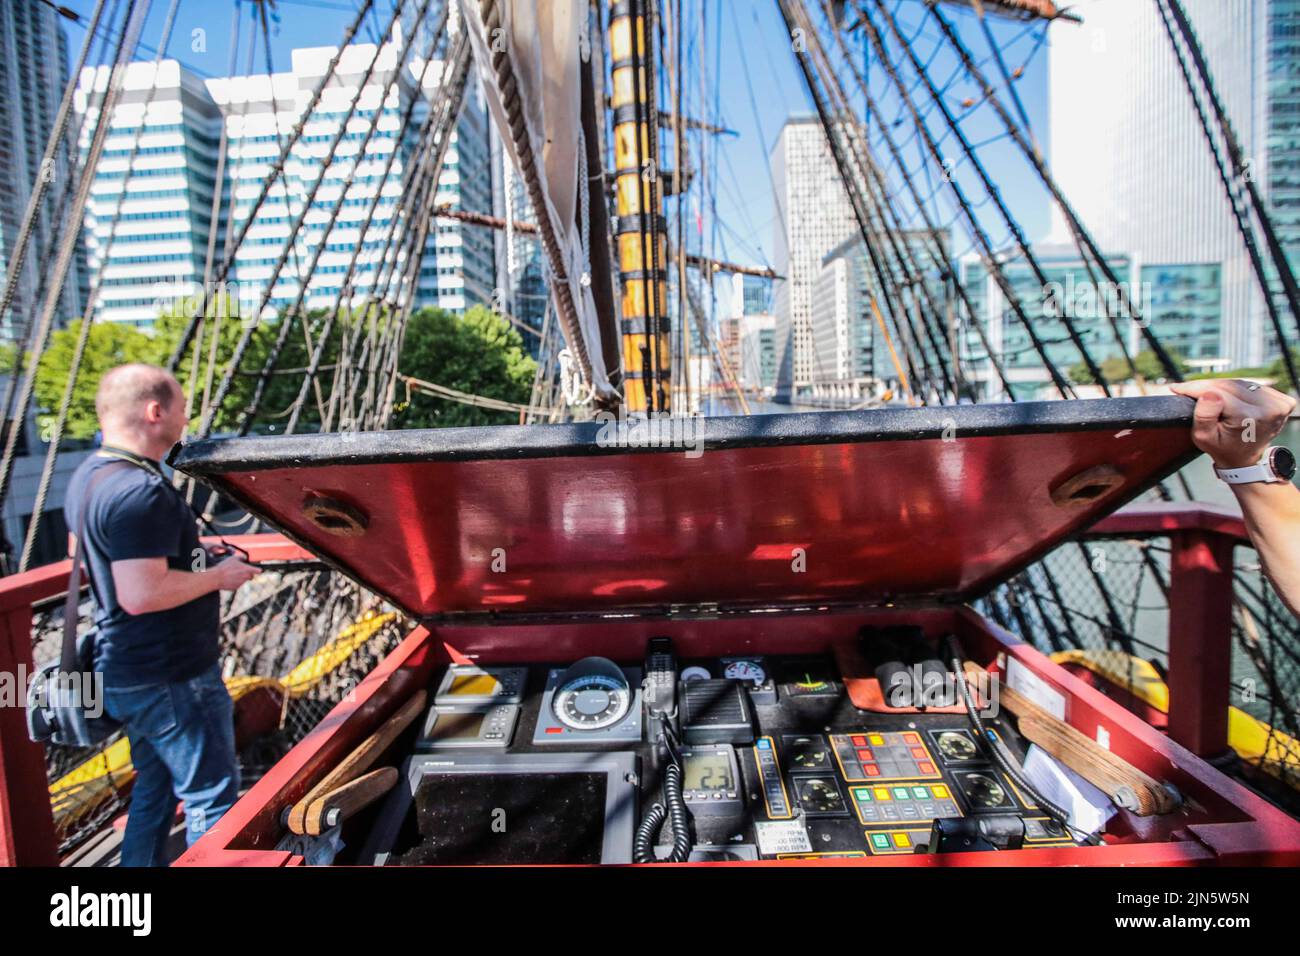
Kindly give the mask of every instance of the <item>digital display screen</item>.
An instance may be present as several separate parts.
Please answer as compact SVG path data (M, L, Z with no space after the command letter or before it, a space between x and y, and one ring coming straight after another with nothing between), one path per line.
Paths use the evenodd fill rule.
M476 697L485 697L496 693L499 686L498 680L491 673L467 673L454 676L446 692L449 696Z
M446 740L453 739L477 739L486 715L482 713L451 713L439 711L430 736L434 739Z
M414 827L409 817L389 862L398 865L593 864L601 861L604 838L606 779L605 773L489 773L425 774L414 793Z
M684 772L684 788L688 790L731 790L736 789L731 773L730 762L725 752L709 752L700 754L691 754L686 757Z

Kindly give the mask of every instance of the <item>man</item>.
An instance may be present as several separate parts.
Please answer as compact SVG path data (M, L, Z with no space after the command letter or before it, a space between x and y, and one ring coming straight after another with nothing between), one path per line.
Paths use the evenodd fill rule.
M1272 454L1268 444L1282 431L1296 405L1296 400L1271 388L1239 380L1205 380L1170 386L1175 393L1196 399L1193 427L1193 443L1213 459L1217 476L1229 483L1241 507L1246 527L1266 574L1292 613L1300 617L1300 491L1290 480L1294 472L1294 458L1283 448Z
M240 785L233 730L233 704L223 684L218 658L219 590L235 590L259 572L236 556L211 565L199 539L196 517L160 470L159 462L186 431L185 397L175 378L158 367L130 363L104 374L95 401L103 438L102 447L76 470L67 489L65 513L72 535L84 520L82 549L96 606L95 670L103 675L105 712L125 725L136 775L121 853L122 866L166 866L166 845L178 798L185 803L188 844L197 840L235 801ZM116 462L118 466L90 489L93 472Z

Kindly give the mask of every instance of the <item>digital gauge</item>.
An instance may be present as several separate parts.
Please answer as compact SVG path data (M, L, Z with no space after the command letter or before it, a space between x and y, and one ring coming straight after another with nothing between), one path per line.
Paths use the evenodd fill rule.
M621 721L627 714L631 705L632 693L624 672L612 662L600 657L589 657L576 662L561 676L552 699L552 708L556 718L564 725L575 730L597 730L609 727Z

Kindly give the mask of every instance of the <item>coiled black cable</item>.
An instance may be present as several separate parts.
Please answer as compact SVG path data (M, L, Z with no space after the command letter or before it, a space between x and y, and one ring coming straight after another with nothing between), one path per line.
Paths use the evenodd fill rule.
M673 863L686 862L692 849L689 831L689 812L682 794L682 771L679 763L674 758L665 766L663 789L666 805L657 802L650 807L637 829L634 838L634 862L639 863L669 862ZM673 848L667 857L660 861L653 853L654 842L666 817L669 821L673 837Z

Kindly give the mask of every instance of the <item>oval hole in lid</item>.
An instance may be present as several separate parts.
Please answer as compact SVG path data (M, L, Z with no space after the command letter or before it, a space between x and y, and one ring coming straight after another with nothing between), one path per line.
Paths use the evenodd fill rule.
M368 523L368 517L356 507L337 499L319 495L309 495L303 502L302 509L304 516L317 527L326 532L337 536L350 537L358 537L365 533Z
M1125 478L1113 465L1101 464L1084 470L1066 479L1051 490L1050 495L1053 502L1060 507L1078 507L1087 505L1104 496L1123 484Z

